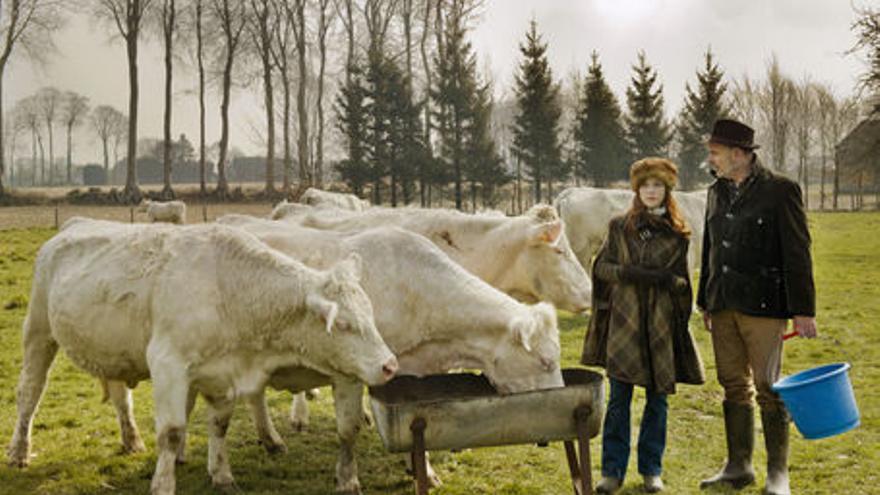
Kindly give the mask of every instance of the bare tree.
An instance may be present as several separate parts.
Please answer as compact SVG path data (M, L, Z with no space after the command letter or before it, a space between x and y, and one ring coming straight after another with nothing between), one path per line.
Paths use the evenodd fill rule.
M129 90L129 106L126 181L123 194L128 202L138 202L142 196L138 185L136 169L136 162L139 86L138 77L138 46L143 20L154 0L98 0L95 12L97 17L114 25L125 41L128 66Z
M821 173L820 178L820 209L824 211L826 198L825 185L828 171L827 168L829 155L833 149L838 140L839 136L833 136L834 122L837 118L838 106L838 102L831 90L827 85L820 84L816 86L816 100L818 115L817 125L818 141L820 148Z
M88 98L71 91L67 91L64 95L61 112L61 120L66 129L67 139L67 152L66 183L72 184L72 155L73 147L72 136L74 128L78 127L82 122L89 110Z
M18 150L19 141L18 137L27 132L28 128L26 117L23 113L19 104L16 104L9 113L7 122L12 123L5 128L8 145L8 150L9 158L8 165L9 186L12 187L16 182L16 153ZM22 179L19 175L17 183L22 184Z
M421 104L424 112L424 140L427 151L429 157L433 154L431 138L432 128L431 110L430 103L430 93L432 85L432 73L430 59L428 55L428 43L432 29L432 19L433 7L436 2L439 6L440 0L425 0L422 6L422 30L419 42L419 46L422 64L425 80ZM420 203L422 207L428 206L430 201L426 189L430 188L429 181L426 180L425 174L420 174L419 180L420 198Z
M12 57L19 52L36 62L43 62L48 55L54 52L54 46L52 42L52 34L64 24L66 0L0 0L0 197L4 196L3 175L5 168L5 156L3 122L3 83L6 69Z
M835 137L834 142L838 142L855 127L859 119L859 101L855 98L847 98L838 104L838 110L832 132ZM840 169L836 159L835 160L833 179L833 209L837 210L839 205L838 201L840 189Z
M810 184L809 163L816 127L817 94L814 84L810 81L809 77L805 75L802 81L794 86L793 103L793 128L798 159L798 180L802 186L805 208L809 209L809 188Z
M219 145L217 195L222 199L227 198L229 190L226 173L229 138L229 111L234 61L241 47L242 34L246 23L245 4L237 0L211 0L212 13L219 26L224 41L222 63L221 137Z
M864 50L867 56L867 71L859 78L859 89L865 90L874 95L880 95L880 9L874 9L866 7L862 8L853 7L858 17L851 27L857 37L857 42L847 53L852 53ZM880 112L880 99L873 101L872 113Z
M317 81L317 135L315 147L315 178L317 187L323 187L323 178L324 174L323 165L324 156L323 151L325 119L324 112L324 91L327 53L327 35L332 27L335 16L328 15L328 11L330 4L330 0L317 0L317 4L319 11L319 20L317 36L319 59L319 67Z
M272 17L276 23L273 29L273 41L270 47L270 53L277 68L282 82L282 95L283 99L282 122L283 150L284 154L283 163L283 181L282 188L286 195L290 193L290 173L292 166L292 161L290 139L290 119L291 97L290 60L294 35L293 24L294 20L286 11L286 0L272 0Z
M298 148L297 152L300 183L299 187L300 191L313 184L313 179L310 171L309 160L309 142L308 111L306 103L306 95L308 75L306 66L307 50L306 43L305 0L293 0L286 3L286 15L291 18L291 25L293 29L297 59L298 83L296 101L298 120Z
M248 28L252 42L252 46L259 58L261 65L265 107L266 107L267 130L266 143L267 148L266 163L265 191L269 193L274 192L275 134L276 136L273 81L274 61L272 56L273 30L278 23L272 18L273 10L271 0L249 0L250 7Z
M163 123L163 189L160 195L165 199L173 199L175 195L172 186L172 147L173 143L171 135L173 91L172 90L174 41L177 30L177 11L175 0L162 0L162 5L159 13L164 51L165 83L165 101Z
M731 110L732 114L742 121L747 123L751 126L758 126L758 111L761 104L760 84L750 79L748 75L744 74L741 79L734 80L732 88L730 92Z
M794 83L782 73L775 53L767 63L765 84L761 92L761 104L759 108L769 139L771 166L777 170L784 170L788 147L792 121L791 117L794 98Z
M47 130L48 142L49 166L49 185L54 185L56 176L54 154L54 128L59 110L62 103L62 94L57 88L51 87L47 87L41 89L37 94L37 100L42 118Z
M121 124L125 121L125 117L119 111L112 107L107 105L102 105L95 108L92 112L90 118L91 125L102 145L104 170L107 183L110 183L110 175L111 173L109 165L110 158L109 149L111 139L119 135Z

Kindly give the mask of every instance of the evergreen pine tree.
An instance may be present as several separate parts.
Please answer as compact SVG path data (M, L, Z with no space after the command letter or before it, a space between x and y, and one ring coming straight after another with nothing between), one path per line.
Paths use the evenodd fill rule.
M336 164L336 168L342 179L356 195L363 196L364 186L370 181L370 167L367 161L368 118L367 109L367 92L363 72L359 67L353 67L350 72L351 76L347 84L342 87L336 100L337 126L342 135L346 145L347 157Z
M558 84L554 84L546 53L547 44L542 42L535 23L532 19L525 43L519 46L523 57L516 76L515 89L519 113L515 119L513 151L522 162L535 187L535 202L540 202L542 198L542 183L551 181L554 175L564 171L564 163L561 159L561 151L557 134L561 112Z
M498 187L511 181L513 177L503 168L503 162L497 151L497 146L490 132L490 123L493 106L488 85L483 85L477 89L473 102L472 111L473 118L467 135L468 149L467 153L468 159L467 178L470 183L472 209L476 211L478 184L480 192L480 197L484 206L494 206L495 192Z
M659 156L666 155L665 151L671 139L671 126L665 121L664 109L663 86L657 82L657 72L647 62L644 52L638 52L638 65L633 66L634 75L631 79L631 85L626 91L628 114L624 119L626 124L627 138L630 154L629 161L650 156Z
M624 130L621 121L621 110L616 98L605 80L597 53L593 51L592 60L584 87L584 93L579 105L574 131L575 145L577 152L576 174L585 179L592 179L597 186L603 186L615 180L624 179L627 175L627 150Z
M705 55L705 64L702 71L697 71L697 87L695 91L687 83L684 105L680 113L676 127L678 138L680 176L684 189L694 188L706 176L699 168L707 154L704 140L704 136L710 133L715 121L728 115L729 109L723 100L727 87L723 80L724 74L714 60L710 48Z
M465 40L464 12L459 9L452 8L445 23L443 49L435 59L436 77L436 85L431 90L431 98L434 103L432 115L436 122L435 128L439 137L439 149L436 157L444 164L450 178L454 184L454 195L456 208L460 210L463 206L463 185L467 155L467 132L473 118L473 108L476 89L476 60L470 43Z

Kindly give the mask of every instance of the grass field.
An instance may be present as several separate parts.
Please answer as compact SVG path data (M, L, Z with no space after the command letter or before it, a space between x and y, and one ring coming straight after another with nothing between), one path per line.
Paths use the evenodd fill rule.
M787 341L784 368L786 374L822 364L849 359L854 366L850 372L862 415L861 428L830 439L807 441L793 433L791 464L792 489L796 494L880 494L880 425L877 420L880 409L880 351L878 329L880 302L880 213L812 214L820 332L824 337L811 341L796 339ZM61 352L56 360L42 404L35 417L31 466L23 471L0 466L0 494L107 494L148 492L155 460L150 382L141 383L134 392L137 419L149 451L133 456L121 456L119 436L112 405L100 402L101 394L96 381L72 365ZM241 493L323 495L333 492L333 476L337 446L330 394L325 392L313 403L311 427L298 434L285 422L289 393L269 392L272 416L289 447L289 453L269 457L259 445L245 407L238 405L228 439L233 471ZM477 449L456 453L435 453L434 465L446 484L432 492L438 494L571 494L561 443L544 448L525 446ZM723 490L699 492L698 481L716 470L725 457L720 409L721 391L715 380L709 336L692 320L707 368L710 383L702 387L684 386L670 401L669 443L663 471L668 493L735 493ZM0 229L0 442L7 444L15 421L15 391L21 359L20 332L27 305L33 259L38 247L55 232L49 228ZM364 493L401 495L412 493L412 484L404 472L402 460L385 452L374 429L366 429L359 435L357 455ZM205 412L199 402L190 423L189 463L177 468L178 494L211 493L206 466ZM573 367L578 360L586 319L560 313L564 365ZM758 495L763 480L765 459L762 446L755 451L760 483L738 493ZM624 494L641 492L633 454ZM591 447L595 477L599 475L600 442L594 438ZM638 394L633 417L638 420L643 396Z

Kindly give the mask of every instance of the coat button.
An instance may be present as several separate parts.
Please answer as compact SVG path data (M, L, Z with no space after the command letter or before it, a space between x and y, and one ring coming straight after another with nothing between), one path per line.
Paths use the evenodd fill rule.
M732 244L730 241L726 240L722 240L722 246L725 248L730 248Z
M729 267L727 265L723 265L722 268L722 272L724 273L728 273L729 271Z
M729 212L725 214L725 218L729 219L727 220L732 220L734 218L734 214Z
M767 305L766 302L762 302L760 305L760 306L762 309L766 309Z

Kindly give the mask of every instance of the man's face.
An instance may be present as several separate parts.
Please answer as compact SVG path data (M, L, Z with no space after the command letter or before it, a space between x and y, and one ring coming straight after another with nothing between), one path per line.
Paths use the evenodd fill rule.
M723 177L730 178L740 171L743 167L747 166L746 153L736 147L731 147L716 143L708 143L709 155L708 160L718 177Z

